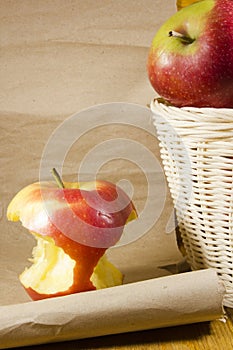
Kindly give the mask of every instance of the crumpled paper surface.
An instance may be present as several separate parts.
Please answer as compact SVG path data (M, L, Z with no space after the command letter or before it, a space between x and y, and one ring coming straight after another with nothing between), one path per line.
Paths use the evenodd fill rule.
M141 311L148 308L150 321L155 316L152 294L163 286L163 280L152 280L177 272L176 265L183 259L177 247L174 229L173 208L160 160L158 142L152 122L150 110L146 107L155 94L147 79L146 63L149 46L156 30L176 9L173 1L165 2L158 0L140 2L102 1L97 5L95 1L26 1L8 0L0 3L1 54L0 59L1 92L0 99L0 176L1 186L0 209L0 340L1 346L20 346L22 340L32 344L47 341L65 339L96 334L128 331L134 329L144 329L149 326L148 321ZM18 280L18 276L24 269L35 241L20 224L7 222L6 217L7 206L14 195L23 187L42 178L50 179L49 169L56 166L67 181L88 180L96 177L119 183L133 199L139 214L137 223L130 224L127 234L119 246L110 250L108 254L111 261L117 265L125 275L124 285L120 290L124 292L115 299L118 288L73 296L39 303L31 302ZM49 318L40 313L40 305L46 305L46 310L65 303L72 305L86 298L92 309L98 311L98 317L102 318L109 311L99 308L98 296L109 301L110 310L115 304L117 329L114 325L101 331L85 327L85 333L74 335L73 331L66 334L67 324L73 327L73 316L59 313L59 322L50 314ZM198 320L219 318L221 311L221 290L207 313ZM140 300L132 309L126 308L129 293L134 294L135 288L139 288ZM135 324L129 329L118 321L126 316L135 318ZM94 317L86 305L82 308L83 324ZM219 290L216 278L212 274L209 282L215 291ZM40 338L47 328L47 324L54 325L45 337ZM180 322L171 309L172 324ZM180 286L184 284L179 280L178 285L174 284L174 290L178 289L180 294ZM18 318L23 311L28 312L26 318ZM63 317L71 317L63 328ZM156 321L152 320L150 327L156 326ZM140 281L137 285L131 284Z
M164 327L197 322L207 321L221 317L223 311L221 307L223 288L214 270L210 269L201 271L189 272L182 274L154 279L86 293L35 302L33 308L30 302L23 305L14 305L0 308L2 312L0 333L1 339L0 348L61 341L134 331L152 328ZM12 326L17 319L17 325Z

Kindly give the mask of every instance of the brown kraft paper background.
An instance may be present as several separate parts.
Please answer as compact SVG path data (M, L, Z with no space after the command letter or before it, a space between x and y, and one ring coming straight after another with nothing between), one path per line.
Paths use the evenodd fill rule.
M6 218L7 206L14 195L23 187L42 178L49 179L49 170L53 167L60 169L65 180L76 181L79 176L82 180L103 179L118 183L131 195L139 214L138 221L129 225L129 242L120 244L108 252L109 258L125 275L125 285L133 290L138 286L131 283L169 275L177 271L175 266L183 259L176 245L173 218L173 208L159 156L159 147L148 106L155 93L147 80L146 63L148 50L156 30L175 10L175 1L98 1L7 1L0 1L0 41L1 45L0 66L1 87L0 102L0 150L1 154L0 241L0 306L0 313L24 307L25 302L33 308L36 303L31 301L19 283L18 276L28 263L35 241L20 224L8 222ZM211 271L209 283L217 293L213 305L209 305L207 318L213 319L220 316L222 290L218 291L218 281ZM106 298L115 292L107 289L104 294ZM11 323L10 332L15 327ZM133 236L136 230L139 236Z

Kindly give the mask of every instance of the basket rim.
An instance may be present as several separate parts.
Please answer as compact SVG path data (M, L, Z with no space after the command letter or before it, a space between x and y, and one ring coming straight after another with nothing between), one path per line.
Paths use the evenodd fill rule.
M170 119L172 113L172 119L183 122L185 121L190 122L200 122L204 124L214 123L219 124L219 123L224 124L231 124L227 126L233 129L233 108L214 108L204 107L200 108L196 107L178 107L162 102L160 98L154 98L151 102L150 106L151 110L154 114L160 115L164 117L169 116Z

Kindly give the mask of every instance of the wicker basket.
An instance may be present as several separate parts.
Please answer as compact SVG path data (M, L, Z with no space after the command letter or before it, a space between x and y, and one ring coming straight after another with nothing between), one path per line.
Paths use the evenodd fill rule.
M159 141L162 161L176 212L178 226L187 255L187 260L193 270L211 267L215 269L225 284L226 294L224 301L225 306L233 307L233 109L193 108L189 107L179 108L168 106L155 100L151 104L154 124L156 128Z

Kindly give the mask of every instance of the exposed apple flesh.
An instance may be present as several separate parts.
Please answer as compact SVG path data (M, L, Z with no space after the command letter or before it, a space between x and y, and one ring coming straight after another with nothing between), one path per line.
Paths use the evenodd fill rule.
M20 220L25 227L37 238L37 246L33 250L32 266L24 271L19 278L29 294L34 300L95 289L101 286L109 286L122 282L122 275L104 256L106 249L115 244L119 239L126 223L137 215L134 207L128 196L118 187L109 182L101 181L84 183L65 183L65 189L60 189L52 182L35 183L24 188L15 196L9 205L7 215L9 220L16 221Z
M224 108L233 108L233 0L203 0L192 4L183 8L177 12L160 27L153 40L148 58L148 76L151 83L156 92L163 98L172 104L179 107L186 106ZM179 35L169 35L169 33L175 33Z
M74 281L74 276L75 266L77 262L64 252L62 248L56 246L53 239L49 237L44 237L34 234L38 244L34 247L32 252L33 258L28 260L33 264L24 270L19 277L20 281L31 297L35 300L52 296L58 296L75 293L76 289ZM109 262L105 253L99 260L92 273L90 278L91 284L88 290L106 288L122 284L123 278L122 274L113 264Z
M41 294L54 294L58 291L63 292L69 289L73 284L73 272L76 263L75 260L71 259L69 255L65 253L63 249L56 246L53 239L49 237L45 238L35 234L34 235L37 241L37 245L33 249L32 254L33 258L28 260L33 264L30 268L26 268L24 272L19 277L21 282L25 288L31 288Z

